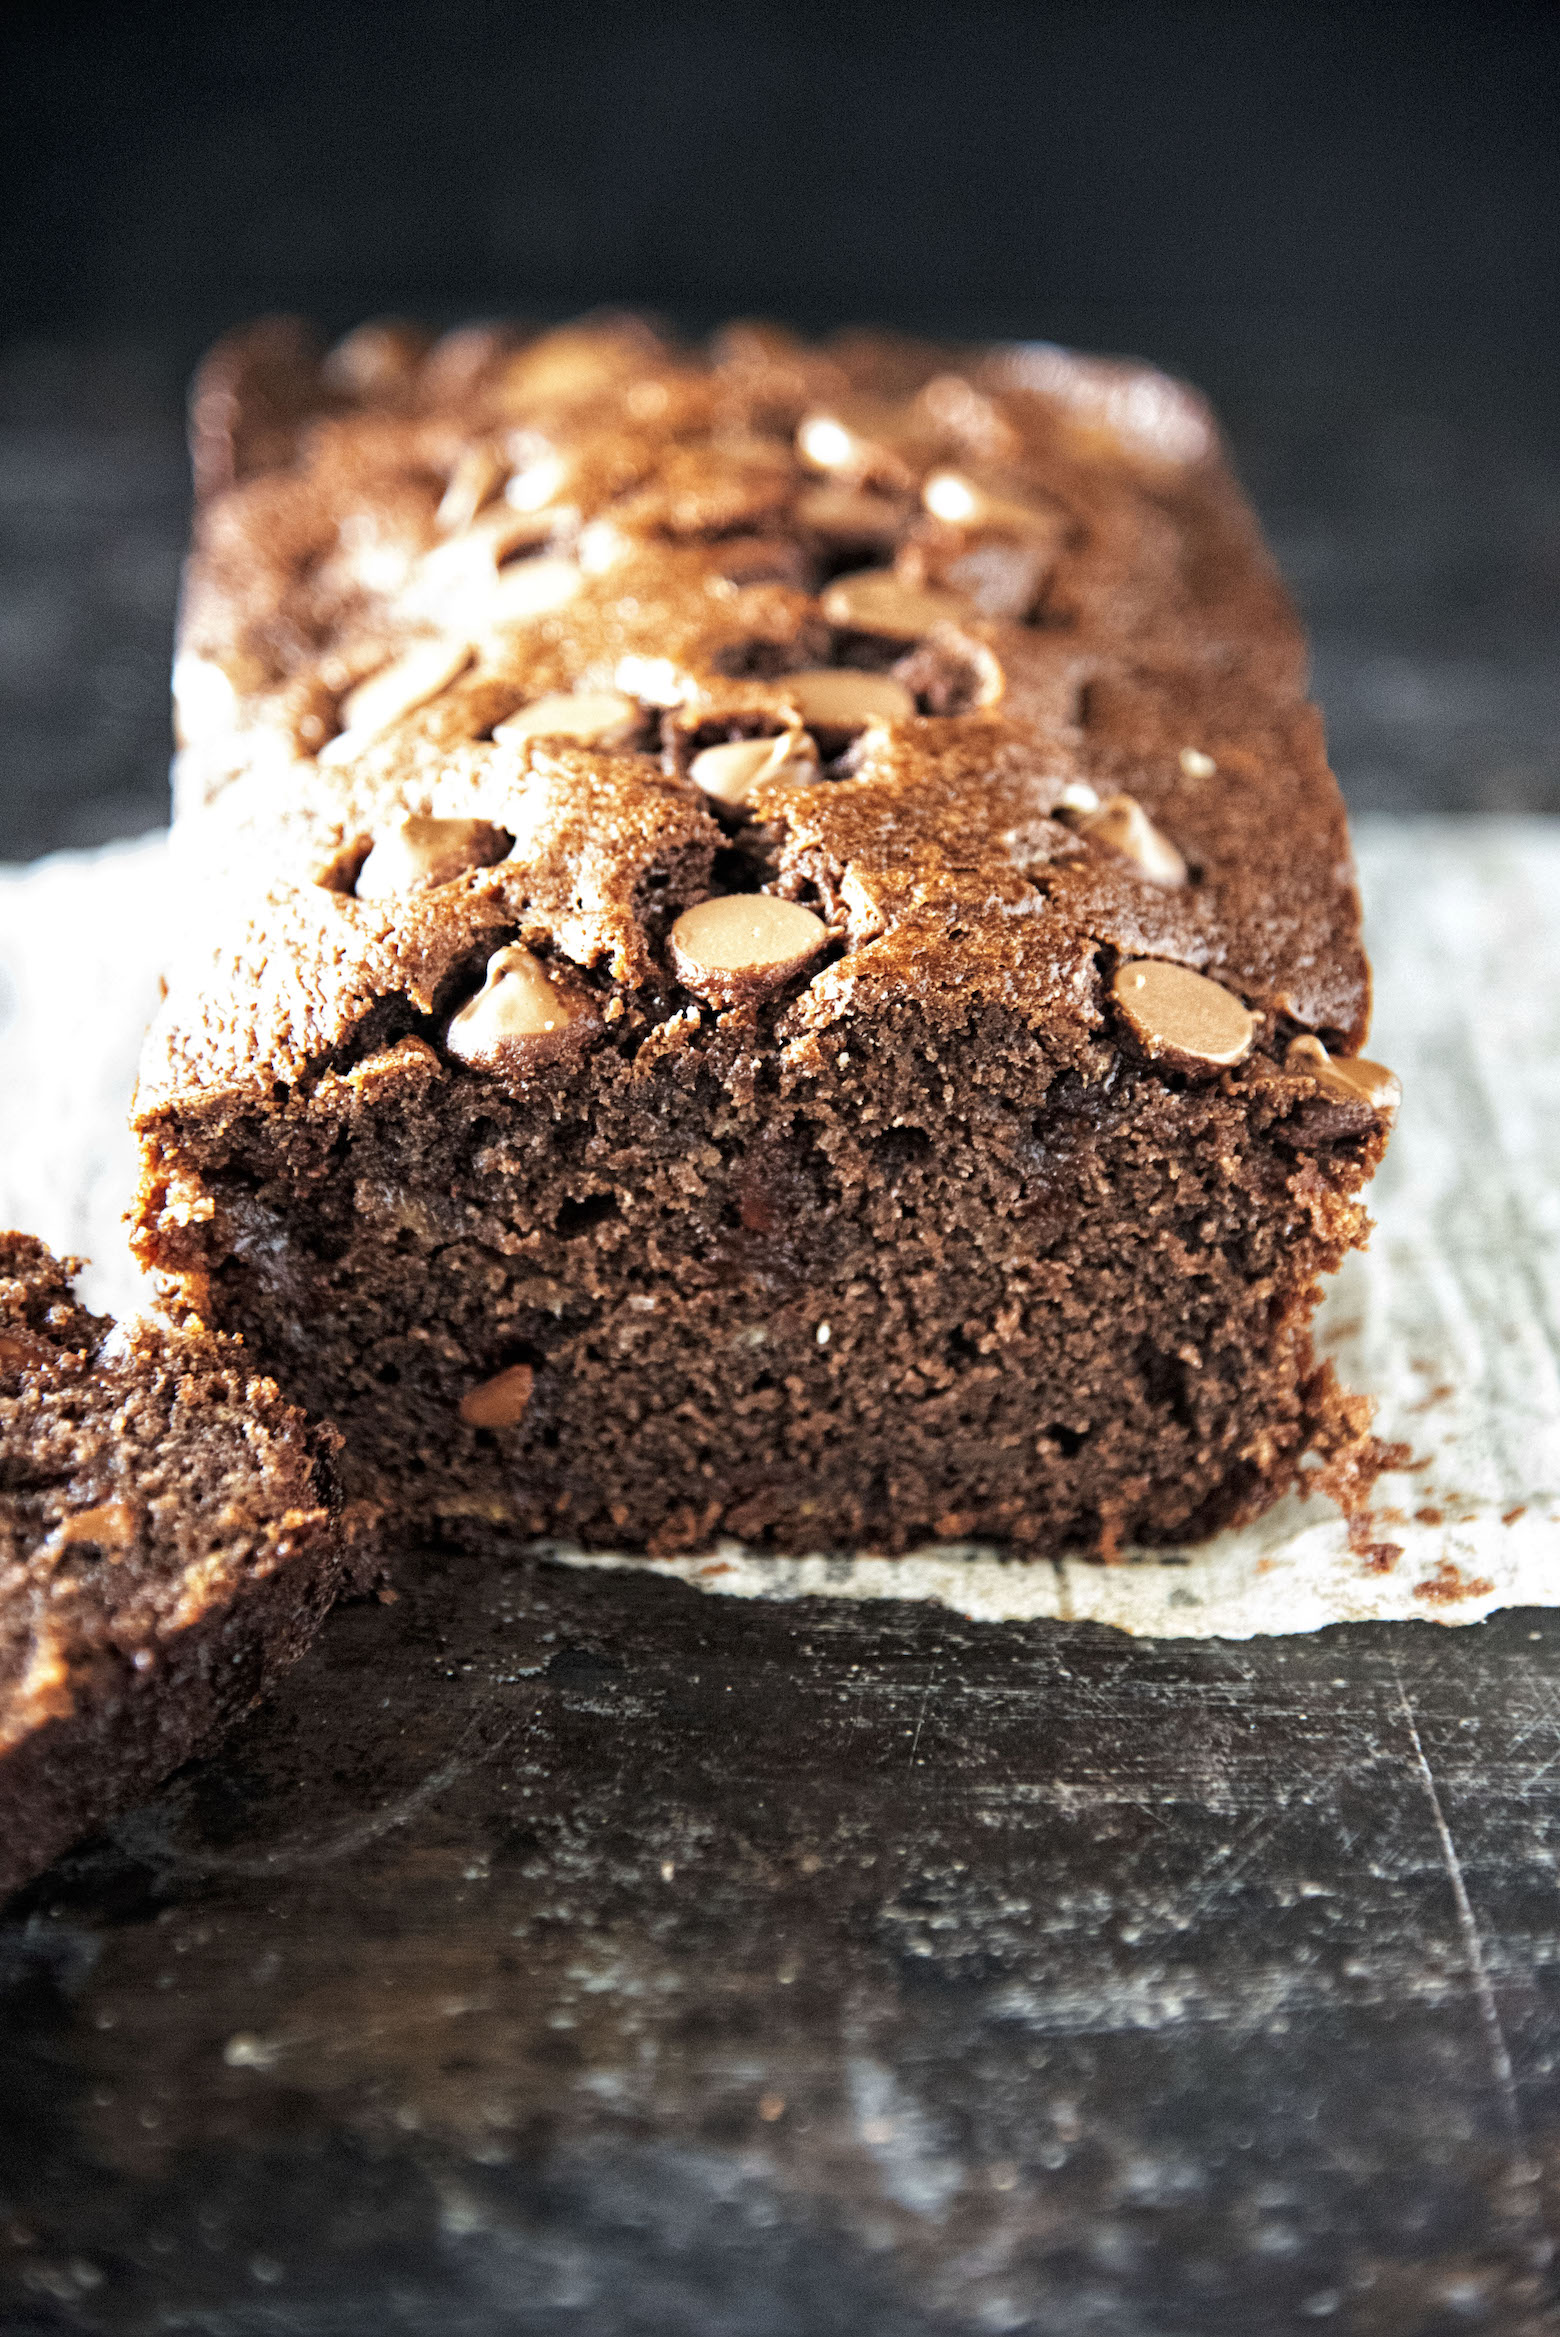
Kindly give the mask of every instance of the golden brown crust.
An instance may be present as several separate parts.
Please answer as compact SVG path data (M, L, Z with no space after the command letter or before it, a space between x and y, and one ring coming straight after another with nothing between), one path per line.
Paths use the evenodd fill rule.
M293 394L313 418L279 431L281 328L213 358L196 415L265 374L233 484L207 497L189 570L180 663L192 736L182 761L188 801L241 780L213 848L270 878L256 931L298 965L311 1028L280 1044L315 1061L397 987L421 998L497 927L638 985L667 967L645 886L663 880L671 913L709 887L718 811L686 775L701 746L804 726L784 674L821 665L884 687L897 667L914 714L818 735L826 783L757 792L772 881L832 900L848 954L870 924L874 975L924 997L953 982L1017 993L1041 1030L1096 1030L1114 956L1162 956L1219 979L1270 1020L1352 1050L1364 1035L1367 990L1343 815L1303 686L1302 640L1200 403L1159 375L1042 350L964 353L861 335L820 350L753 327L729 333L704 362L619 319L544 335L464 369L442 343L354 401L299 345ZM314 869L407 816L477 817L517 836L513 856L436 902L432 976L363 948L306 889ZM1192 880L1169 888L1100 839L1084 849L1052 817L1065 786L1133 802ZM642 709L639 736L596 747L492 736L535 701L580 690L624 693ZM441 642L471 643L460 672L378 731L339 733L354 692L405 653L439 662ZM273 1059L243 1026L241 965L197 1013L224 1026L221 1047L202 1039L200 1076L245 1077ZM873 503L883 522L867 556L817 532L818 493ZM1020 610L995 581L1028 512L1045 573ZM486 494L439 514L475 450ZM516 585L546 601L564 577L567 598L514 616ZM946 519L955 478L974 518ZM1093 957L1102 973L1080 994L1074 969Z

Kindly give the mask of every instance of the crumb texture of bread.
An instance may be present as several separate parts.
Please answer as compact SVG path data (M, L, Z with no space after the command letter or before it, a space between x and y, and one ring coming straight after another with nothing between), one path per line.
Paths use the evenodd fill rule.
M1385 1145L1396 1091L1358 1058L1370 1002L1345 816L1305 686L1305 642L1201 400L1149 369L1036 346L958 350L862 332L817 345L749 323L692 352L629 317L535 333L365 328L331 353L275 320L215 351L193 396L199 499L177 665L179 846L204 920L148 1042L136 1115L144 1154L136 1243L174 1306L242 1336L291 1395L341 1423L345 1482L405 1520L498 1549L549 1536L635 1550L700 1549L724 1534L788 1552L983 1539L1033 1551L1176 1542L1259 1512L1342 1437L1348 1412L1308 1338L1321 1279L1368 1230L1360 1195Z
M59 1261L30 1236L0 1234L0 1893L14 1887L83 1830L146 1789L254 1700L282 1665L303 1650L348 1574L359 1521L343 1519L332 1466L334 1434L310 1427L231 1338L138 1325L121 1334L73 1302L71 1261Z

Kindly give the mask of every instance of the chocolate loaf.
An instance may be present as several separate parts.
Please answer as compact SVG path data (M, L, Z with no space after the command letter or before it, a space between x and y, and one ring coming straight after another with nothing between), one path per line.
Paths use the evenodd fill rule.
M334 1596L367 1566L366 1516L344 1514L332 1471L333 1436L305 1424L231 1339L138 1326L122 1335L72 1299L73 1261L60 1262L30 1236L0 1233L0 1896L4 1896L82 1833L140 1795L257 1699L281 1667L305 1649Z
M175 977L142 1066L137 1244L174 1305L242 1335L297 1399L342 1425L346 1480L408 1521L500 1549L542 1536L649 1551L709 1548L722 1534L787 1552L978 1540L1048 1552L1182 1541L1257 1513L1359 1425L1308 1337L1320 1279L1368 1229L1359 1196L1386 1142L1396 1083L1361 1058L1369 995L1344 813L1305 688L1304 641L1200 401L1155 373L1034 346L965 352L858 334L812 348L768 327L730 328L701 356L612 318L535 336L368 329L323 359L296 326L270 325L217 351L194 395L200 503L178 655L180 847L208 933Z

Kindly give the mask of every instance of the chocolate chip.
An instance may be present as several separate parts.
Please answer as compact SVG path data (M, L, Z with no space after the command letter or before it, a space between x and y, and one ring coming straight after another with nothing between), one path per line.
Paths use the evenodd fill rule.
M946 469L930 476L924 485L922 497L926 510L941 521L967 529L988 529L999 533L1040 536L1051 542L1058 541L1066 526L1064 514L1054 505L1032 505L985 490L964 474Z
M992 540L976 542L958 557L947 561L940 569L941 579L981 614L992 618L1022 621L1037 602L1052 563L1049 550L1039 543Z
M504 466L492 448L474 444L462 452L452 471L436 516L436 524L442 534L455 534L469 527L497 487L504 474Z
M929 477L923 487L923 504L932 515L950 524L965 526L977 524L987 506L987 500L973 482L956 472L942 471Z
M639 700L641 704L665 708L678 706L697 690L698 684L670 658L631 654L620 659L615 670L615 678L620 690Z
M797 430L797 446L804 459L820 470L836 473L849 473L860 468L867 443L838 416L826 413L815 413L804 417Z
M487 866L504 857L513 842L505 831L483 820L410 815L396 827L377 837L359 872L354 890L361 900L424 892L446 884L470 869Z
M905 643L920 638L940 624L958 620L967 614L967 605L960 596L930 587L909 584L887 569L858 572L839 579L822 594L821 611L830 625Z
M456 531L426 553L420 563L411 603L431 621L445 623L452 630L480 631L491 616L493 605L509 587L510 575L524 572L529 580L524 590L534 594L540 589L534 579L540 571L547 589L562 590L559 568L571 570L567 585L572 593L579 581L570 562L525 558L513 572L502 564L519 554L530 554L552 534L553 520L547 515L518 512L501 503L481 512L470 524Z
M568 468L561 454L551 449L532 453L507 483L504 502L514 511L530 514L543 512L556 503L568 480Z
M596 1017L584 995L565 992L528 948L512 944L496 952L488 961L483 988L452 1018L445 1041L451 1053L477 1066L523 1073L583 1042L596 1026Z
M1363 1058L1332 1058L1320 1038L1308 1034L1292 1040L1285 1057L1285 1070L1313 1079L1325 1094L1340 1102L1363 1103L1376 1112L1389 1115L1397 1110L1402 1096L1401 1082L1388 1068Z
M506 410L519 415L539 406L571 407L586 403L630 379L654 359L647 336L633 330L589 323L551 328L519 350L506 367L499 395Z
M1204 1072L1237 1065L1249 1054L1256 1032L1256 1018L1240 1000L1218 983L1183 966L1155 959L1123 962L1113 978L1112 993L1131 1032L1150 1059L1176 1069Z
M398 320L369 321L350 332L325 356L321 374L332 389L354 398L370 399L396 396L410 387L431 346L431 336L420 328Z
M800 720L808 729L855 733L874 723L910 719L917 709L910 691L890 676L848 668L816 668L780 675L777 686L795 709Z
M85 1541L104 1549L123 1550L135 1543L138 1531L136 1513L123 1499L114 1499L92 1508L77 1512L63 1521L56 1531L56 1539L62 1546Z
M626 745L641 727L644 716L635 701L615 691L550 694L538 699L495 727L492 735L496 744L516 748L535 738L557 738L605 750Z
M948 534L923 542L919 550L930 580L957 592L983 614L998 619L1025 620L1035 607L1068 527L1067 516L1056 504L1032 504L988 490L960 471L944 470L933 474L925 483L922 498L926 509Z
M522 1420L528 1407L534 1384L533 1366L521 1363L508 1367L467 1392L458 1406L461 1419L472 1427L491 1430L516 1426Z
M419 643L350 692L341 705L342 732L321 750L318 760L324 764L347 761L387 729L441 693L471 662L473 652L469 641L445 638Z
M563 558L537 558L518 562L499 571L497 581L482 612L489 622L499 626L522 623L562 606L576 594L584 578L577 563Z
M736 807L746 803L759 783L773 781L810 785L820 777L817 747L805 731L795 730L768 738L739 740L706 748L693 758L688 776L708 797Z
M669 940L671 958L679 979L698 995L721 1005L764 995L783 986L815 958L828 942L827 928L817 916L800 905L765 894L719 896L684 911L672 925Z
M862 406L859 411L819 410L805 416L796 434L797 451L812 468L859 485L871 481L893 488L908 489L913 486L913 474L892 442L901 427L891 409Z
M1099 807L1072 813L1070 822L1078 832L1102 849L1131 863L1143 878L1169 890L1186 884L1188 874L1186 863L1177 849L1149 818L1135 798L1123 793L1109 796Z

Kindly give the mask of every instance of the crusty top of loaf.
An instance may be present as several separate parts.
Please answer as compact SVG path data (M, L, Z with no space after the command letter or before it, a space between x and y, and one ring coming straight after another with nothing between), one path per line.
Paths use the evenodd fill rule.
M1369 995L1345 821L1305 682L1300 631L1200 400L1151 370L1028 345L971 352L859 333L813 347L769 326L734 326L694 353L632 319L600 319L532 336L483 327L429 342L404 328L366 328L327 357L285 319L234 337L207 360L192 402L200 508L185 590L179 666L185 842L203 876L227 872L217 938L173 991L143 1076L144 1113L226 1087L260 1092L350 1053L383 1000L403 999L431 1038L500 944L517 939L655 1019L687 1014L666 939L676 913L712 893L769 889L816 909L831 941L767 1025L779 1041L907 1000L944 1030L994 1002L1028 1024L1055 1064L1102 1077L1116 1051L1109 976L1123 958L1161 958L1210 974L1253 1008L1269 1056L1302 1030L1351 1051L1364 1035ZM900 713L814 736L818 776L760 781L739 813L702 793L689 766L709 743L804 727L793 674L831 666L898 679ZM361 899L353 887L367 852L408 814L483 822L508 848L430 891ZM630 735L599 743L492 735L543 696L622 692L638 710ZM1185 869L1168 884L1086 811L1125 794ZM389 675L374 721L353 717L360 685ZM405 669L437 685L397 712L395 676Z

